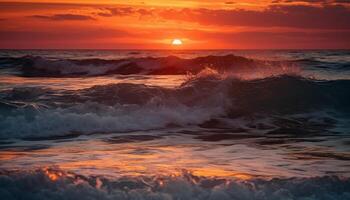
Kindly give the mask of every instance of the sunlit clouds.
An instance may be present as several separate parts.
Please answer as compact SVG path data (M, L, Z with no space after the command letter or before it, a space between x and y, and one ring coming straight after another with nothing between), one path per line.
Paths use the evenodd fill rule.
M115 49L162 49L172 48L168 41L174 38L186 38L186 44L183 48L192 49L239 48L259 49L264 48L347 48L350 44L349 34L350 4L345 1L327 0L308 1L304 0L296 1L270 0L253 1L247 0L218 2L209 0L203 1L157 1L137 2L129 0L117 2L111 1L53 1L49 3L42 1L27 1L22 3L0 2L0 48L82 48Z

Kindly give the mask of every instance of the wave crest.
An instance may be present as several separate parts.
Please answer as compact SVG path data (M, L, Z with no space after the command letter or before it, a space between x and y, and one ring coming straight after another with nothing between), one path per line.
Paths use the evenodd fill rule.
M0 58L0 62L1 66L9 67L17 67L23 76L36 77L66 77L89 76L96 76L116 74L120 74L124 75L135 74L164 75L184 75L189 73L193 74L197 74L204 69L209 68L213 69L221 73L227 73L234 74L241 78L259 78L273 75L290 74L294 74L299 72L299 68L291 62L263 61L250 59L243 57L230 54L225 56L208 56L189 59L185 59L174 56L162 57L156 57L132 58L116 60L91 59L79 60L51 60L40 57L27 56L18 58Z
M9 91L2 99L0 105L0 119L1 137L14 137L43 136L69 134L73 132L83 133L106 132L117 132L156 129L174 125L178 126L199 125L217 117L229 119L259 115L269 116L284 115L332 110L346 117L350 110L349 98L350 81L346 80L328 81L317 81L294 76L285 76L273 77L257 80L244 80L233 78L224 78L210 75L190 79L181 86L173 89L135 84L115 84L98 86L76 91L67 91L57 94L53 91L39 88L37 92L32 92L33 95L26 95L26 89L16 89ZM36 89L31 87L31 91Z

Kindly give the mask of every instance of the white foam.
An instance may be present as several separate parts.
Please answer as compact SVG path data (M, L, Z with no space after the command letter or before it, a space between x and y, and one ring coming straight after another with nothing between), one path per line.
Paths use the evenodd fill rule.
M110 106L90 102L68 108L61 108L45 110L38 112L32 112L26 111L25 115L19 115L3 117L0 122L1 132L0 136L14 138L20 137L41 136L63 135L75 132L85 133L104 132L117 132L143 130L155 129L165 127L170 124L182 126L201 123L224 112L224 107L204 107L198 106L190 107L182 104L168 105L151 105L153 104L128 106L120 105Z
M141 200L145 199L154 200L185 200L189 199L200 200L227 200L231 199L240 200L318 200L322 199L343 200L350 198L349 188L350 184L349 179L341 179L334 177L305 178L301 179L294 178L286 179L258 180L227 180L211 178L196 177L189 175L185 175L174 177L156 177L152 178L142 177L135 177L116 179L107 179L103 177L87 177L70 174L60 171L45 170L44 171L13 173L3 173L0 176L0 195L2 199L10 200L17 199L90 199L109 200L113 199L124 200Z

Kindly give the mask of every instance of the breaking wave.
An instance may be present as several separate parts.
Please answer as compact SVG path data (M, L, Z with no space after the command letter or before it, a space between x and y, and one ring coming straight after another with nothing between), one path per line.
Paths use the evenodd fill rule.
M287 115L325 111L331 111L347 118L350 110L350 93L350 80L321 81L286 75L256 80L244 80L228 77L222 77L216 74L191 78L178 88L171 89L167 88L125 83L97 86L76 91L58 91L42 88L17 88L3 92L0 101L0 124L1 132L0 137L25 137L58 135L75 133L84 134L89 133L120 132L155 129L176 126L200 125L214 119L222 118L231 119L261 115L266 117L278 115ZM324 119L333 123L334 119Z
M247 180L231 179L209 178L195 176L188 172L178 176L158 177L138 177L109 179L98 176L85 176L66 172L55 169L44 169L35 171L23 172L6 172L4 171L0 173L0 196L4 199L10 200L23 199L35 199L39 200L44 199L115 199L160 199L158 200L183 199L212 200L218 199L223 200L229 199L246 200L289 199L300 199L319 200L323 199L344 200L350 198L350 180L331 176L308 178L291 178L285 179L275 178L270 180L256 179Z
M4 57L0 58L0 66L5 67L16 68L22 76L31 77L66 77L89 76L96 76L116 74L120 74L124 75L135 74L166 75L182 75L190 73L196 74L208 67L216 70L220 72L229 72L237 75L244 74L254 75L260 77L263 75L267 76L284 74L297 73L299 69L290 62L265 61L250 59L243 57L230 54L225 56L208 56L189 59L180 58L175 56L159 57L128 58L117 60L91 59L76 60L70 59L61 60L44 58L43 57L27 56L17 58L11 57Z

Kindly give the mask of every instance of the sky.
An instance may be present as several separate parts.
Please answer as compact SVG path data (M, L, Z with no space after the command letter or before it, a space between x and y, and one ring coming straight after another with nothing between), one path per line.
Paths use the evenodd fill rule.
M230 1L210 0L98 0L38 0L6 1L0 0L0 48L5 49L169 49L173 48L192 49L350 49L350 0L234 0ZM183 40L181 47L171 46L171 41L176 38Z

